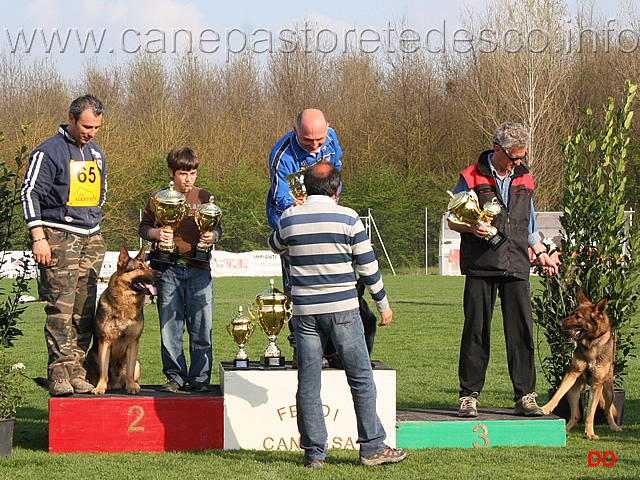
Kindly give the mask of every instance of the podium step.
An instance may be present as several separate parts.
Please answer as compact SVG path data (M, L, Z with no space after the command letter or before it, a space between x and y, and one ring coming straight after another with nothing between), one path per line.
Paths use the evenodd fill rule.
M296 422L295 401L296 372L289 369L267 372L256 369L240 370L221 364L224 394L218 385L209 393L180 392L176 393L160 392L160 386L142 386L140 395L128 395L123 389L101 396L77 395L49 398L49 451L53 453L92 452L167 451L223 449L299 450L299 438ZM378 387L378 409L388 434L388 443L405 448L453 447L462 448L485 448L499 446L566 446L565 420L553 415L529 418L514 415L512 409L480 409L477 418L459 418L456 409L395 409L395 371L381 364L374 370ZM329 448L357 449L352 404L343 371L325 370L323 374L323 388L328 387L325 397L326 420L329 431Z
M49 402L49 452L56 453L87 452L169 451L224 449L224 400L219 386L213 386L214 391L205 393L182 392L174 393L160 392L160 386L141 386L140 395L129 395L123 390L118 390L99 396L90 394L65 397L50 397Z
M250 362L249 369L236 369L231 362L220 362L220 381L225 400L225 450L247 449L292 451L301 449L297 424L296 394L297 390L297 372L288 361L285 369L262 370L257 362ZM358 449L357 425L350 388L344 371L330 368L321 370L321 396L328 437L327 443L328 449ZM377 389L376 411L387 434L386 443L395 447L396 419L396 371L375 360L373 374Z
M500 446L566 446L565 420L554 415L539 417L526 417L514 415L513 409L496 408L492 409L478 409L478 418L462 418L457 416L457 409L415 409L397 409L397 423L396 442L398 447L409 448L427 448L431 447L484 448Z

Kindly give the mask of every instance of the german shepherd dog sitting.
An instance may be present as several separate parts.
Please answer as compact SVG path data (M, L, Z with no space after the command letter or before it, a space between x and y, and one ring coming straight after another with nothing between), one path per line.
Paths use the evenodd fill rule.
M603 298L595 305L588 300L580 288L577 295L579 305L568 317L559 321L558 326L565 334L568 342L576 342L576 347L569 368L558 389L551 399L542 409L547 415L555 408L562 397L566 394L571 410L571 418L566 427L567 432L576 424L580 417L578 409L580 394L587 382L591 384L588 408L585 424L585 431L588 439L598 439L594 432L594 419L596 408L599 404L603 409L610 428L615 431L621 430L615 423L616 408L613 404L614 392L614 366L615 346L608 317L605 311L607 299Z
M362 280L358 278L356 286L359 304L359 312L363 323L365 339L368 351L370 357L372 350L378 323L376 315L371 310L364 297L366 286ZM324 351L324 356L328 361L330 368L343 369L343 364L338 352L330 339L329 339Z
M111 390L125 388L129 394L138 394L141 388L137 382L140 376L140 364L138 360L139 341L143 328L143 308L147 302L148 295L156 295L157 291L153 285L163 274L159 271L151 269L145 261L145 248L142 247L136 257L131 258L123 245L120 250L116 271L111 277L106 289L100 297L96 314L93 344L86 358L87 381L96 386L92 392L97 395L104 394L106 390Z

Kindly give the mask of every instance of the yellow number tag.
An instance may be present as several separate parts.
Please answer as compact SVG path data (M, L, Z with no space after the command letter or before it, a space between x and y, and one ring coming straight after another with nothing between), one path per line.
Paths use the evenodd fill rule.
M70 161L70 182L69 197L67 205L72 206L98 206L100 201L101 181L99 170L95 161Z

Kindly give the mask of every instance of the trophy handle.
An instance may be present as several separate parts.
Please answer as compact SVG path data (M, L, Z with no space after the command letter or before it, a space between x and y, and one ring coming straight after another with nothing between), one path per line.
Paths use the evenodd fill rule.
M249 314L253 321L258 323L262 329L262 325L261 325L259 320L254 313L252 308L253 306L253 304L248 304L248 308L247 310ZM255 324L253 324L254 326L255 329Z
M176 222L176 226L178 224L188 215L189 211L189 207L185 204L183 204L182 213L179 220Z

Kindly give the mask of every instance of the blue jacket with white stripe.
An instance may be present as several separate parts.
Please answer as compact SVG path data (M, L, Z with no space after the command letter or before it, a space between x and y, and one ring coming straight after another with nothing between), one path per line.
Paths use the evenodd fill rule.
M101 210L106 194L106 164L103 153L97 145L91 141L80 148L68 133L65 125L61 125L57 134L47 139L33 151L30 157L23 186L20 195L25 220L29 229L37 227L48 227L81 236L91 236L100 232ZM70 183L70 161L72 157L74 161L94 160L97 165L101 182L99 206L68 206Z
M290 194L290 188L284 176L310 167L319 162L329 163L340 170L342 164L341 160L342 152L335 131L329 126L325 143L320 147L320 151L315 154L309 153L300 146L293 130L282 137L275 145L271 151L269 158L270 178L270 187L266 202L266 211L269 224L276 231L280 215L294 202Z

